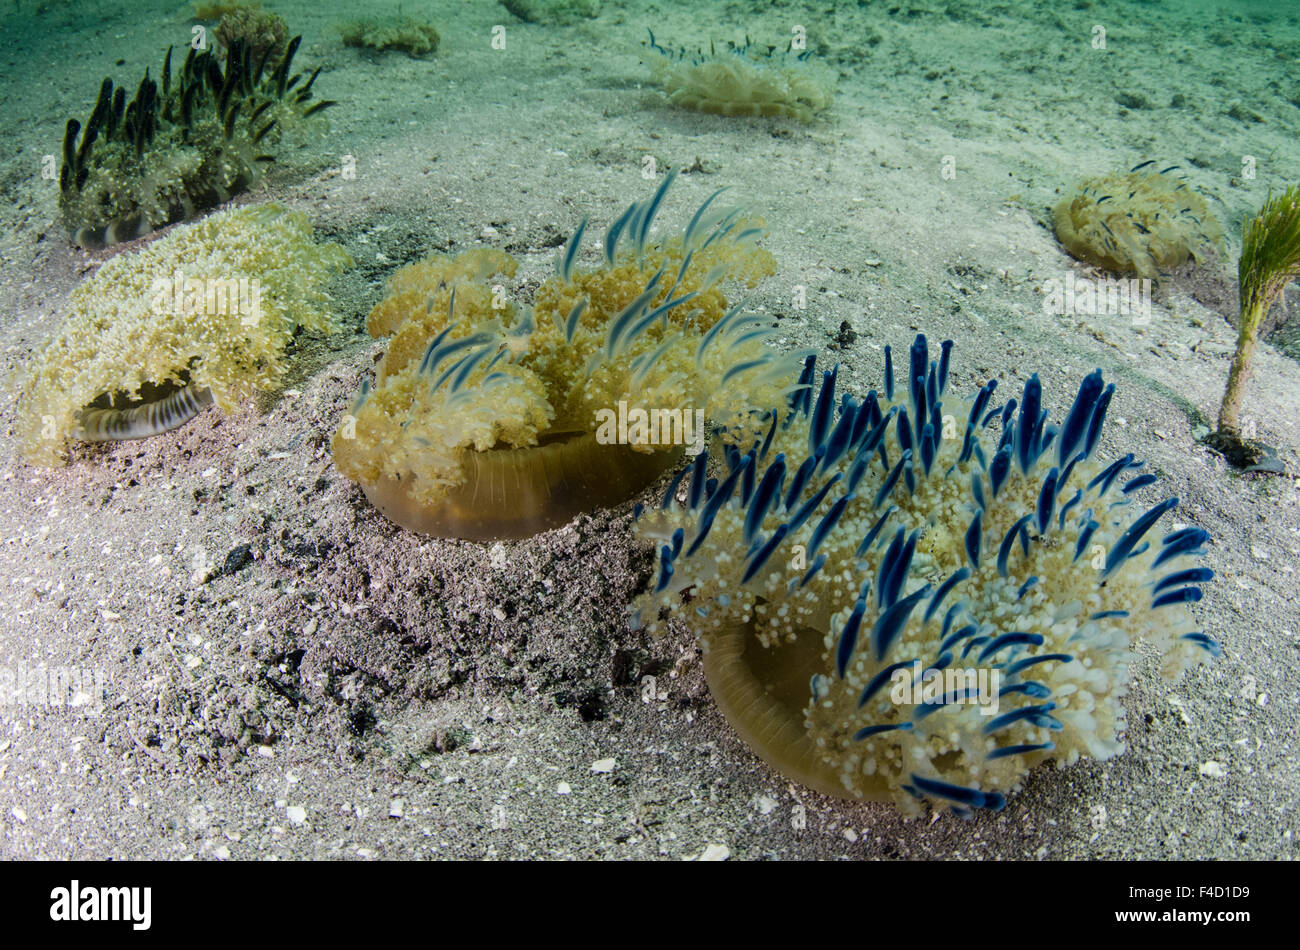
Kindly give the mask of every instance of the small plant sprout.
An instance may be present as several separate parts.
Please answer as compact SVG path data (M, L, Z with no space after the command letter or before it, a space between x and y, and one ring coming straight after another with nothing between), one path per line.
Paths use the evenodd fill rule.
M1236 466L1258 471L1281 471L1282 467L1271 448L1243 439L1240 417L1246 387L1249 381L1260 328L1272 305L1280 299L1287 284L1300 277L1300 187L1298 183L1277 197L1270 196L1258 214L1243 224L1243 245L1239 265L1239 284L1240 316L1238 341L1218 419L1218 429L1205 440Z

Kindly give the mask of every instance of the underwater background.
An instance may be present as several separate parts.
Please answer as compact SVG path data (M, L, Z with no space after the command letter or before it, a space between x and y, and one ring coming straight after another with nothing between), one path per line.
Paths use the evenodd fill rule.
M617 2L598 0L262 4L286 23L329 124L281 146L268 170L229 206L273 201L306 216L318 242L341 245L352 265L321 278L335 332L291 334L283 376L230 411L208 410L178 429L143 441L71 444L66 465L33 465L20 451L25 381L68 315L74 289L157 235L83 249L62 209L59 173L68 118L87 124L105 76L128 91L219 21L214 3L19 1L0 12L0 324L3 328L0 467L0 853L8 857L1005 858L1295 858L1300 777L1294 766L1300 698L1300 493L1293 475L1243 474L1199 441L1214 422L1235 348L1242 221L1300 178L1300 7L1261 0L1158 2ZM962 821L944 812L910 821L888 804L838 801L785 779L754 756L711 701L692 632L678 623L655 635L629 629L628 606L655 576L656 552L632 533L633 503L595 510L528 539L479 542L427 538L392 525L335 465L330 442L387 348L365 328L393 273L431 253L493 248L518 259L507 293L528 298L549 276L580 220L601 235L631 201L648 198L669 171L677 174L657 221L676 232L718 187L762 222L775 269L743 297L775 329L766 344L782 355L811 351L855 393L878 387L885 345L900 359L916 334L955 342L951 386L968 394L992 377L1013 394L1036 372L1055 420L1094 367L1116 384L1103 446L1107 459L1133 452L1161 482L1181 503L1166 527L1200 526L1214 538L1204 560L1218 576L1191 612L1225 655L1171 684L1152 649L1136 650L1123 755L1035 769L1004 810ZM1147 164L1177 170L1222 227L1222 242L1154 279L1145 316L1055 305L1052 288L1100 274L1057 241L1053 210L1085 180ZM729 55L728 42L809 72L811 88L791 105L700 111L673 94L664 59ZM1241 424L1294 474L1300 465L1300 328L1291 302L1266 320ZM86 695L70 705L13 684L67 670ZM668 475L638 500L662 498Z

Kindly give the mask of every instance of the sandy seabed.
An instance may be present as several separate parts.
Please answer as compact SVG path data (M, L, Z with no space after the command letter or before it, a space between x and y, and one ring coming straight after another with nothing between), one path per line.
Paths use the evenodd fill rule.
M274 199L309 213L321 238L340 241L358 263L331 287L349 332L299 344L285 387L231 417L210 411L179 431L144 442L77 448L67 469L35 470L13 453L14 380L57 327L67 293L111 254L71 249L57 222L57 185L40 178L41 156L58 150L68 113L84 116L104 75L128 85L190 35L189 4L109 2L4 14L5 134L0 144L0 324L7 385L0 402L0 662L7 670L91 670L108 694L103 708L0 707L0 854L7 857L1088 858L1295 858L1297 851L1297 708L1300 703L1300 493L1293 479L1237 475L1193 438L1193 412L1214 416L1232 355L1239 221L1299 175L1298 13L1267 2L1103 2L605 3L599 17L563 27L523 24L490 2L423 4L444 38L434 57L344 49L333 24L375 4L270 3L304 38L298 64L326 64L315 89L335 100L329 136L240 202ZM905 348L916 332L955 340L952 389L965 395L990 376L1014 393L1035 370L1057 418L1093 366L1118 383L1103 454L1137 453L1181 501L1177 521L1202 525L1215 538L1206 561L1219 575L1195 613L1226 655L1170 685L1145 654L1135 666L1125 753L1111 761L1037 770L1001 813L904 821L891 806L840 802L789 784L752 755L713 707L688 630L657 638L627 631L625 607L651 576L651 551L630 541L631 504L525 541L486 545L421 539L388 524L332 466L327 442L383 347L362 330L387 274L433 249L505 248L524 262L512 290L533 286L551 269L555 246L586 215L600 228L653 186L640 175L646 158L682 172L662 215L674 227L723 183L766 219L780 271L757 290L752 306L780 319L779 348L815 347L840 362L845 386L864 391L879 378L884 344ZM1230 234L1226 259L1158 282L1151 321L1044 312L1044 281L1088 274L1052 238L1049 209L1076 179L1153 159L1184 165ZM663 44L786 37L799 23L838 80L835 105L812 125L677 112L648 83L647 25ZM1246 399L1249 422L1300 471L1300 364L1264 345ZM489 46L495 24L507 26L506 50ZM807 288L807 310L791 310L795 286ZM1096 24L1107 27L1107 50L1090 45Z

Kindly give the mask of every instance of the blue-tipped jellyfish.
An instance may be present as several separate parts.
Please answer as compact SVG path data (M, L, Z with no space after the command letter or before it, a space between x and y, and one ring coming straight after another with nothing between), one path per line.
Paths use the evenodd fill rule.
M1198 564L1210 537L1201 527L1170 525L1178 499L1145 500L1155 480L1131 454L1103 461L1100 436L1114 390L1098 370L1085 377L1061 424L1050 422L1036 374L1003 406L994 405L998 383L989 380L969 400L946 399L951 341L933 358L924 335L912 344L897 399L889 347L883 391L837 395L837 368L815 379L815 358L808 358L791 399L738 438L724 431L681 481L638 521L638 533L659 547L653 588L633 606L633 623L658 627L669 613L678 615L699 635L710 691L735 729L779 773L824 792L854 799L892 801L912 815L927 802L969 817L977 809L1000 809L1033 767L1050 759L1066 766L1084 755L1103 760L1122 752L1123 702L1139 638L1158 651L1170 678L1222 650L1194 621L1194 606L1214 572Z

